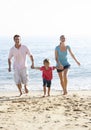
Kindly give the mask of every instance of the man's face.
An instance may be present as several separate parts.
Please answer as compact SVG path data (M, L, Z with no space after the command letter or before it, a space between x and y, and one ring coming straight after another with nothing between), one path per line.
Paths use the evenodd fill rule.
M20 37L15 37L14 41L15 41L16 44L20 44L20 39L21 41Z

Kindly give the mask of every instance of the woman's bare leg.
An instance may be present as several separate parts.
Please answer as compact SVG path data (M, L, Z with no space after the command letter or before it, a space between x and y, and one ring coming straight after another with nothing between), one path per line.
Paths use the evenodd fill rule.
M67 75L68 69L65 69L63 72L64 84L64 95L68 94L67 93Z
M58 73L60 79L60 83L63 89L63 93L65 91L64 88L64 83L63 72L59 72L61 73Z

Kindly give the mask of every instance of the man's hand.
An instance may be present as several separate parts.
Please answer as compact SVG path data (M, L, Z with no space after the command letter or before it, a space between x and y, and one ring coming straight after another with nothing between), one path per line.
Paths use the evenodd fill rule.
M34 67L35 66L31 65L31 68L34 69Z
M31 68L34 69L34 62L32 62Z

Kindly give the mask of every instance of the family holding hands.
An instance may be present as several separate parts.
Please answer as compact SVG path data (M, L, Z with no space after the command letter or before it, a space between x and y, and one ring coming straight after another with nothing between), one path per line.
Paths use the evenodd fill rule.
M32 63L31 68L33 69L37 69L41 71L42 71L43 85L43 89L44 93L43 97L45 97L47 92L47 96L50 96L51 83L53 76L53 70L56 69L59 76L61 86L62 86L63 91L63 95L66 95L67 93L67 78L68 70L70 67L70 65L67 59L67 52L69 52L72 57L80 67L80 64L78 60L75 57L69 45L65 45L65 36L63 35L60 36L60 43L55 49L55 54L56 66L51 66L50 63L49 59L44 59L43 64L43 66L37 67L34 66L34 60L32 55L29 50L26 46L21 44L21 37L18 35L16 35L13 37L15 44L10 50L8 60L9 69L8 70L10 73L11 69L11 59L14 58L14 62L13 66L14 70L14 80L19 90L20 94L20 97L23 93L22 92L22 84L24 84L25 93L28 93L28 87L27 89L28 83L28 74L27 70L26 55L28 55L29 56ZM48 91L45 89L48 88Z

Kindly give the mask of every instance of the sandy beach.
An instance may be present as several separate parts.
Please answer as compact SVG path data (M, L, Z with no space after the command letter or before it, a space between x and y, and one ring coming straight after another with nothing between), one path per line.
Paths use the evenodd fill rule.
M0 92L0 130L91 130L91 91L69 91L69 94L65 96L62 95L60 91L51 92L51 95L52 96L43 98L42 96L42 92L40 91L32 91L27 94L28 95L23 95L20 97L16 96L19 94L16 92L9 92L11 93L5 92Z

